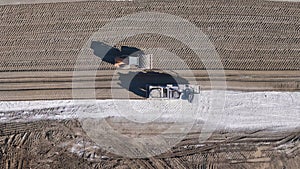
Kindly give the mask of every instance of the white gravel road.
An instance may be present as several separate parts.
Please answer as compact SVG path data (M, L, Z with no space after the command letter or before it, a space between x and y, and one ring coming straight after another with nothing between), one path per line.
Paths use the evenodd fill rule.
M149 100L94 100L79 101L69 100L45 101L24 101L0 102L0 123L15 122L24 122L48 119L66 119L92 117L94 118L117 117L124 117L132 121L143 123L147 123L153 121L181 121L202 120L211 123L218 123L221 129L252 129L281 128L295 128L300 127L300 92L248 92L226 91L226 97L223 111L219 109L214 111L215 106L209 103L211 98L210 97L212 91L202 91L199 102L195 102L192 105L185 101ZM207 115L211 114L211 110L214 118L206 118ZM195 106L199 106L196 115ZM173 107L171 110L169 107Z

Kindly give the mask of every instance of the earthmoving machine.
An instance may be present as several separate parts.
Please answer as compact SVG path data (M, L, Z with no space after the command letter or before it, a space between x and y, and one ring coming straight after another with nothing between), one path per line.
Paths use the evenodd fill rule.
M115 66L124 69L136 68L145 70L146 69L150 70L151 69L153 68L153 64L152 61L153 55L151 54L141 54L133 56L129 55L129 56L127 55L115 58Z
M176 84L156 85L152 85L148 84L147 87L147 98L150 99L178 99L187 100L191 103L194 99L194 95L200 93L200 86L198 85L182 84L174 85ZM132 68L144 70L149 70L153 69L153 55L151 54L139 54L141 55L133 56L127 56L117 57L115 60L115 66L124 69L130 69Z
M180 84L178 85L168 84L165 86L160 86L148 85L147 90L147 95L149 99L178 99L187 100L190 102L192 102L194 98L194 94L199 94L200 92L200 88L198 85Z

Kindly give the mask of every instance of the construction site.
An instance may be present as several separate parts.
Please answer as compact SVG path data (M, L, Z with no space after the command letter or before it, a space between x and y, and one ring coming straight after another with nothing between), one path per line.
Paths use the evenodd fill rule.
M300 169L300 2L295 1L239 0L133 0L122 1L58 0L42 1L38 0L10 1L3 0L0 5L0 168L7 169L37 168L41 169L54 168L74 169L103 168L147 168L252 169Z

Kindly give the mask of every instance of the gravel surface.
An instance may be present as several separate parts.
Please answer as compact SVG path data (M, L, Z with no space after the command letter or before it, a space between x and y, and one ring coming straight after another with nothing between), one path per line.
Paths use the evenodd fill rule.
M29 122L38 120L53 119L66 119L91 117L95 118L118 117L124 117L129 120L144 123L153 121L168 122L172 121L183 122L187 122L193 120L207 121L207 123L218 123L220 129L255 129L278 128L296 128L300 126L300 92L248 92L226 91L226 97L223 112L210 101L213 99L212 94L217 91L202 91L201 95L198 96L200 100L192 105L184 101L150 100L86 100L76 101L72 100L42 101L22 101L0 102L0 122L3 123L20 121L21 122ZM196 114L187 110L191 110L199 105L200 111ZM170 109L167 107L174 107ZM177 105L176 109L173 108Z

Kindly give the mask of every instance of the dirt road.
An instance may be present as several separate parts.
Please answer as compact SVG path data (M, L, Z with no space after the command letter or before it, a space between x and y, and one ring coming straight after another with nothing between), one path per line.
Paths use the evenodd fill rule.
M78 77L73 77L73 72L64 71L28 72L4 72L0 73L0 100L4 101L15 100L42 100L46 99L50 100L61 99L84 98L94 99L94 96L83 96L79 97L72 94L72 88L77 91L88 91L95 90L97 99L112 99L112 91L120 91L120 95L116 97L119 99L123 99L128 97L137 99L139 98L143 98L143 96L137 94L136 90L132 89L133 87L140 88L145 88L147 84L151 84L164 81L167 83L195 83L200 84L202 89L211 89L211 81L226 80L227 90L255 91L298 91L300 87L299 83L300 75L299 71L229 71L231 70L225 71L225 78L215 70L214 77L209 77L206 71L198 70L191 71L194 77L192 77L184 71L166 71L166 73L145 73L134 70L117 71L111 70L102 70L97 72L96 77L93 76L92 73L86 72L90 76ZM89 85L95 81L95 89ZM132 78L131 84L127 84L127 79L129 79ZM86 86L81 89L75 86ZM75 87L71 85L73 81ZM225 86L219 86L219 88L223 88ZM216 90L218 86L215 86Z

